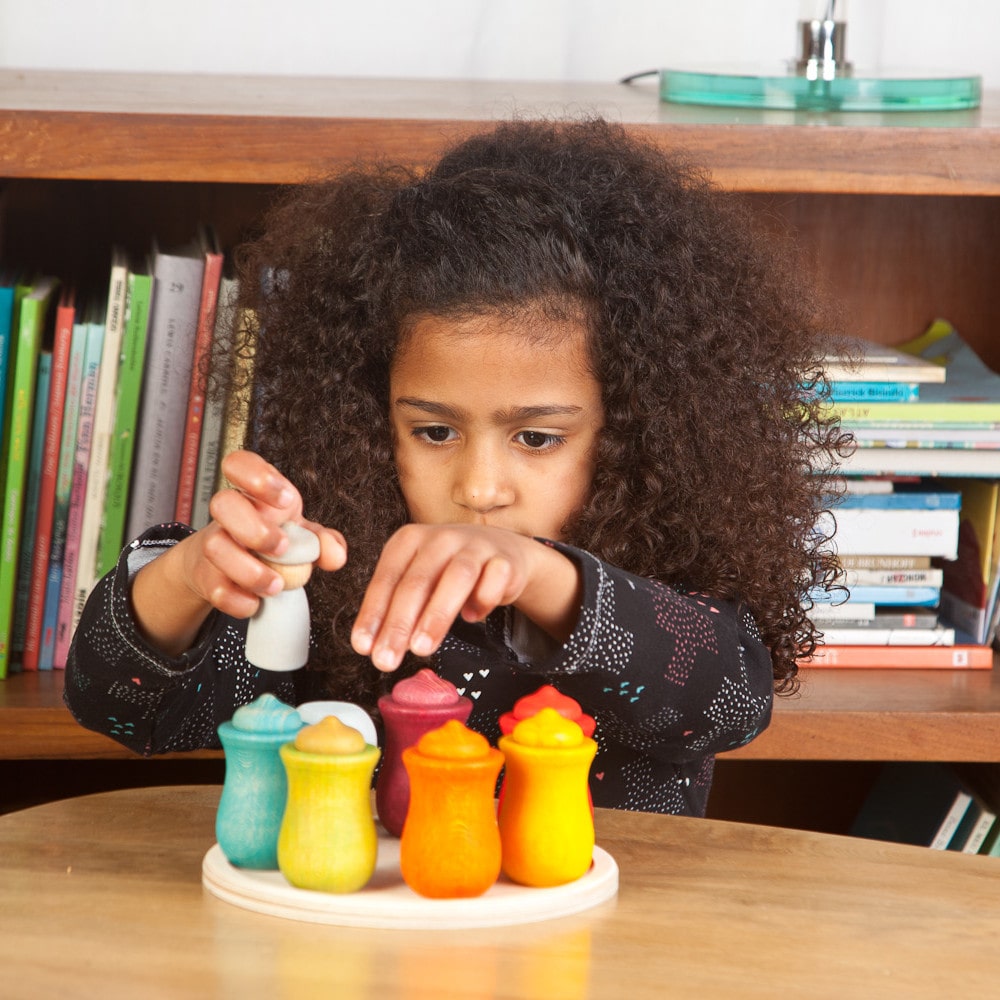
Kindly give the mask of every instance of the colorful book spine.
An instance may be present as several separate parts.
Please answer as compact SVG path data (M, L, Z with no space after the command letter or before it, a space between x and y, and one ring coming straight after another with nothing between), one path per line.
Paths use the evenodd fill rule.
M803 668L897 669L973 669L990 670L993 665L993 650L989 645L958 644L951 646L896 646L874 645L842 645L824 644L817 648L812 657L802 663Z
M75 459L77 434L89 330L89 323L74 320L59 450L49 561L46 576L42 630L38 669L51 670L53 666L71 491Z
M123 547L134 452L135 432L139 410L148 323L153 283L151 274L131 269L128 276L125 335L123 341L115 408L115 417L109 461L109 478L104 507L96 569L97 578L102 577L113 568Z
M869 603L877 605L902 605L923 607L936 606L940 600L941 592L940 587L930 586L905 586L895 585L875 586L858 586L849 588L850 596L837 606L849 607L856 602L863 604ZM811 592L811 596L817 604L840 600L840 596L820 589Z
M209 506L218 482L220 457L225 421L225 401L219 391L208 395L205 402L204 419L199 447L198 464L190 525L196 530L208 525L210 519ZM223 276L220 282L215 328L213 336L213 349L216 357L227 354L230 349L236 297L238 286L235 278Z
M23 663L27 626L32 569L35 549L47 415L52 374L52 351L44 348L39 355L36 377L35 397L22 523L15 596L10 669L24 669Z
M100 322L89 322L88 327L87 346L76 440L76 448L65 545L53 666L64 669L73 630L76 575L88 474L90 448L105 327Z
M873 381L865 382L835 381L830 384L830 399L835 402L866 402L870 401L893 402L911 402L920 398L920 384L913 382L889 382Z
M206 373L211 353L217 313L219 292L224 259L221 253L214 249L206 252L192 367L180 461L174 520L191 525L197 476L200 445L204 424L206 393Z
M836 510L855 509L880 510L960 510L962 503L962 493L958 491L907 491L880 493L848 493L836 502Z
M55 278L43 278L21 300L17 321L17 342L14 349L5 458L3 508L0 518L0 679L7 676L12 648L14 604L30 438L37 370L43 331L49 304L56 285Z
M108 294L104 317L104 330L102 354L99 366L87 477L87 487L83 505L75 587L73 627L74 631L81 611L97 578L97 551L108 483L111 442L114 429L115 401L124 333L128 268L124 252L116 249L112 256Z
M26 629L22 665L24 670L38 670L40 663L46 585L52 548L52 538L60 451L68 387L75 312L72 292L67 290L61 296L56 314L52 359L52 372L38 503L38 509L28 602Z
M9 372L9 363L12 351L15 304L15 286L9 281L0 276L0 441L3 441L6 425L5 415Z

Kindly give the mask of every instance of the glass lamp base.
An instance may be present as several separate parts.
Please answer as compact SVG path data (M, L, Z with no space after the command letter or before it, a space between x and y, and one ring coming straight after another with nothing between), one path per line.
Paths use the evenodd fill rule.
M974 76L897 73L885 76L851 74L837 77L831 80L812 80L792 72L761 74L750 70L718 71L700 71L660 69L660 99L672 103L771 109L834 111L924 111L961 110L979 107L981 100L981 76Z

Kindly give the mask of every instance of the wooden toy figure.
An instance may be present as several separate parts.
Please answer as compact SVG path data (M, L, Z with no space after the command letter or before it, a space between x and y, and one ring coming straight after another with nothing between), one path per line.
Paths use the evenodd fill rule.
M216 819L216 838L225 856L234 866L255 869L277 869L277 842L287 796L286 774L279 755L280 747L294 737L303 724L298 712L268 692L235 711L232 720L223 723L217 728L225 755L225 776Z
M427 668L397 683L390 694L381 697L378 702L385 729L385 755L376 783L376 806L380 822L394 836L400 836L406 816L410 797L410 780L402 760L403 751L417 742L424 733L437 728L450 719L455 719L463 723L468 719L472 706L471 699L459 695L454 685Z
M284 581L284 589L275 595L262 598L257 613L249 620L246 637L246 657L254 666L271 671L290 671L303 667L308 661L310 625L308 600L304 588L311 575L312 567L320 553L319 539L313 532L292 521L281 526L291 542L281 557L262 558L264 562L279 573Z
M431 898L460 898L480 896L495 883L501 868L501 845L494 800L495 785L504 756L481 735L454 718L422 736L416 745L403 750L403 762L410 779L410 804L400 840L400 868L404 881L418 894Z
M279 751L288 776L288 800L278 839L278 866L288 882L299 888L345 894L362 888L371 878L377 865L378 838L371 806L370 790L372 773L379 757L379 749L367 743L359 731L343 724L334 716L327 716L318 723L304 728Z
M498 745L505 758L504 796L498 813L503 852L503 871L513 882L533 886L553 886L567 883L583 876L591 865L595 840L593 818L588 793L589 770L597 749L595 740L584 736L580 726L548 706L517 724L510 735L501 736Z
M533 716L543 708L547 707L555 709L560 715L577 723L581 727L584 737L592 737L596 727L596 722L594 718L584 713L579 703L574 699L558 691L553 685L545 684L530 694L518 699L511 711L502 714L499 718L499 726L502 734L507 735L511 734L519 722ZM499 795L499 800L502 805L504 789L502 784ZM588 788L588 802L593 802Z

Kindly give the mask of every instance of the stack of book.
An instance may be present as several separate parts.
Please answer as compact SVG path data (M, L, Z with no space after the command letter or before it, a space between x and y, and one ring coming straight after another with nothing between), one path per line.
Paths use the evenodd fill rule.
M923 335L895 348L860 343L849 361L831 356L826 366L832 408L858 447L842 465L848 495L833 508L838 530L834 543L851 597L840 604L819 593L811 616L825 634L825 643L812 662L819 666L992 667L991 644L996 636L1000 551L1000 491L993 477L1000 475L1000 378L977 357L949 324L939 320Z
M957 556L962 493L882 480L855 484L832 510L837 529L832 542L844 571L844 592L813 591L810 617L824 634L824 643L814 659L818 665L927 666L933 660L942 666L969 665L970 650L964 646L956 652L956 630L940 618L944 572L937 560L952 560ZM828 531L831 522L820 523Z
M3 441L2 550L0 554L0 679L10 671L63 668L71 637L93 585L114 565L125 542L153 524L176 520L198 527L208 522L208 500L217 488L223 441L240 437L227 424L224 403L206 398L203 370L214 340L229 336L233 318L229 305L236 283L223 274L224 258L207 229L189 246L175 252L154 249L148 260L131 261L120 251L113 252L107 287L86 296L52 278L0 282L0 413Z
M899 346L898 351L870 344L863 350L860 362L851 368L832 358L826 370L832 385L831 403L844 428L853 434L858 447L842 468L848 474L910 476L1000 476L1000 377L984 363L949 324L938 321L920 337ZM847 391L853 385L868 385L868 397Z

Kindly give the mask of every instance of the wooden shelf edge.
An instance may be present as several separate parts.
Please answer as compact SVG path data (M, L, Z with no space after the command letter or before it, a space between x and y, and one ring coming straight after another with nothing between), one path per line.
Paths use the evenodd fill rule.
M765 760L936 760L994 762L1000 755L1000 671L854 671L825 669L803 676L802 694L794 699L777 698L772 726L748 745L720 756L724 759ZM0 759L142 759L107 737L82 729L62 703L62 673L17 674L0 683ZM201 751L187 754L157 755L154 759L221 757L221 751Z
M750 192L977 195L1000 195L1000 94L985 94L982 109L967 112L831 115L818 122L807 114L673 105L659 101L656 89L615 84L480 81L382 80L36 72L0 71L0 92L6 83L12 100L0 113L0 176L58 179L291 183L373 155L418 166L429 163L444 145L509 115L557 117L599 113L645 134L664 147L685 152L726 189Z

